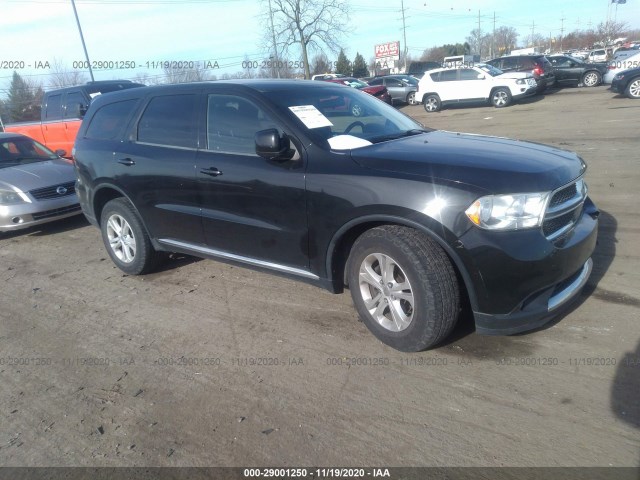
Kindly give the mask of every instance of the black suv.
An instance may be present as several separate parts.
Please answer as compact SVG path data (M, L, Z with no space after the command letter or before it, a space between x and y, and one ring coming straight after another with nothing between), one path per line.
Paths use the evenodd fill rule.
M74 149L78 196L88 221L100 227L106 249L117 266L129 275L153 271L166 252L178 252L241 264L307 281L338 294L349 287L356 309L368 328L382 341L402 351L421 350L441 342L452 331L464 304L470 305L478 333L516 333L545 323L578 293L590 274L597 233L597 210L588 197L584 177L586 165L576 154L555 148L520 141L426 129L399 111L356 89L328 82L257 80L185 84L137 88L98 97L92 103L80 129ZM362 104L370 114L354 118L350 105Z
M514 71L531 73L537 81L537 93L542 93L546 89L555 85L556 81L555 73L553 67L547 58L541 54L536 55L516 55L496 58L485 62L505 72L510 72Z

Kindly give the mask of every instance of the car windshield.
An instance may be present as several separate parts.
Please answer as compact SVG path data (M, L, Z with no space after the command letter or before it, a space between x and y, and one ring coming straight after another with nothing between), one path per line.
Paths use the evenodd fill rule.
M339 150L357 148L372 144L431 131L404 114L369 94L353 89L337 86L328 88L308 88L296 90L282 90L269 92L269 97L279 110L299 124L318 145Z
M25 137L16 137L8 139L0 139L0 168L4 168L32 163L45 161L60 158L55 153L39 143Z
M355 79L344 79L346 80L341 80L341 83L345 83L344 84L354 88L361 89L366 87L370 85L369 84L363 81L362 81Z
M503 71L491 65L487 64L476 64L475 66L492 76L495 77L504 73Z

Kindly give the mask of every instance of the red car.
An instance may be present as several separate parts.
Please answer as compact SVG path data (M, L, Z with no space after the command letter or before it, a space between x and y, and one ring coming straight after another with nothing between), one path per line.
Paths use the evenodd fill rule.
M385 86L372 86L365 82L352 77L340 77L338 78L334 78L324 79L323 81L346 85L363 91L391 105L392 104L392 100ZM361 105L354 103L351 107L351 112L353 116L358 117L363 115L366 113Z

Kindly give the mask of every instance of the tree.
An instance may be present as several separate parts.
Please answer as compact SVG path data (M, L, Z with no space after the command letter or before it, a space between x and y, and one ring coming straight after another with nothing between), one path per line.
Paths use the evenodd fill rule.
M481 56L488 55L491 43L491 35L487 33L483 34L481 30L476 28L470 32L470 35L466 39L467 43L470 47L470 53L476 54ZM458 53L453 55L460 55Z
M208 71L201 66L199 61L196 66L192 69L176 66L171 65L163 69L165 76L165 83L173 84L180 83L187 83L210 80Z
M87 82L87 76L81 71L72 69L63 64L61 60L54 58L54 59L51 65L51 71L48 82L51 89L64 88L83 84Z
M494 57L499 56L508 52L516 47L518 35L517 31L512 27L500 26L502 27L497 28L493 37L493 50L492 54Z
M311 68L311 75L315 75L327 73L334 71L332 65L325 53L319 53L314 56L312 61Z
M424 51L420 59L422 61L435 61L442 62L445 57L452 56L469 54L471 50L470 44L466 43L462 44L459 43L455 44L447 44L437 47L433 47Z
M336 64L335 73L344 75L349 76L352 74L352 67L350 63L345 54L343 49L340 50Z
M367 67L366 62L361 54L357 53L353 63L353 68L352 75L357 78L365 77L369 75L369 71Z
M268 51L281 51L286 53L294 46L300 48L306 78L310 78L309 50L321 50L323 46L335 53L339 50L338 40L347 29L349 8L346 0L270 0L268 4L264 2L268 9L267 15L271 14L273 18L273 32L271 32L270 19L265 24L268 31L265 36ZM272 45L274 36L276 45Z
M603 46L610 44L613 40L621 36L624 31L628 28L628 24L624 22L620 22L609 20L599 24L596 31L600 41L602 42Z
M7 116L3 121L15 121L13 122L40 120L40 115L42 98L44 93L41 84L23 79L18 73L14 71L9 89L6 108Z

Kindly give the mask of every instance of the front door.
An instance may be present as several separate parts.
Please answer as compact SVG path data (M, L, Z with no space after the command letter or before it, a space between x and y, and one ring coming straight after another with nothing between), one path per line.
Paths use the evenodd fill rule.
M300 269L308 269L308 249L304 160L298 147L297 156L292 160L282 163L267 160L255 154L255 132L270 128L278 128L281 133L283 128L275 121L254 101L241 95L214 94L207 97L206 134L206 146L198 151L196 164L201 202L205 242L211 249L247 258Z

